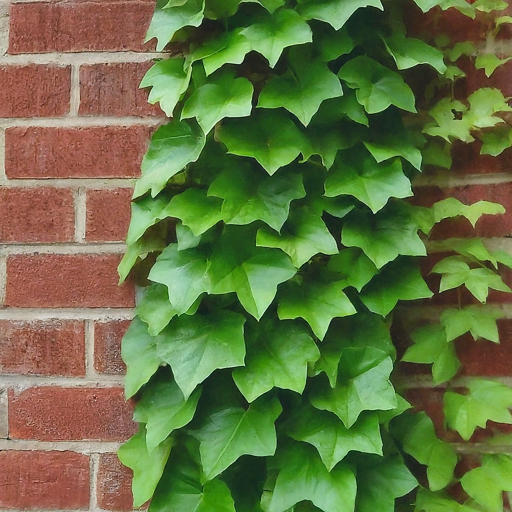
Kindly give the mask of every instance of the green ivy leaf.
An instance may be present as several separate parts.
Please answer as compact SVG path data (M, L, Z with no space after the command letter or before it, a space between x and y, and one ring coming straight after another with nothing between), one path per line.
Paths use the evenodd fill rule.
M481 512L480 508L476 509L467 505L460 504L445 493L434 493L424 488L420 488L417 495L415 512Z
M198 124L175 120L161 127L153 134L149 148L141 164L142 175L135 185L134 198L139 197L150 191L153 198L166 186L169 180L191 162L195 162L199 157L205 145L205 136Z
M466 0L414 0L415 3L421 8L424 13L435 7L439 6L442 10L446 10L450 8L455 8L464 14L472 18L476 17L475 16L475 12L473 6L469 4Z
M335 415L325 411L320 411L309 406L304 406L296 410L292 417L285 426L285 430L288 435L297 441L301 441L311 444L317 449L324 464L329 472L351 451L382 455L382 441L380 433L379 420L376 413L363 413L351 428L347 429Z
M217 369L230 368L244 365L245 352L244 333L245 316L225 310L220 310L214 314L204 315L197 313L192 316L183 316L175 318L165 330L157 337L157 352L160 359L168 363L171 367L176 381L187 401L195 388Z
M355 47L355 42L349 35L347 29L344 27L337 31L326 25L322 25L315 29L313 41L318 52L325 63L335 60L339 57L350 53Z
M252 232L245 230L226 228L212 256L209 272L212 284L211 293L220 294L235 292L240 302L247 312L257 319L261 317L273 300L279 284L290 279L295 275L296 271L288 256L279 250L259 248L251 245L250 240ZM248 242L244 245L239 244L244 238Z
M166 285L168 289L169 301L171 305L180 315L187 312L202 293L210 291L210 282L207 270L208 263L206 258L200 249L190 249L179 251L176 244L170 244L157 259L147 278L154 282Z
M454 343L447 339L447 334L445 328L441 325L428 325L413 331L411 335L414 345L408 348L401 361L414 363L427 364L433 363L432 370L433 381L435 386L447 381L455 376L461 365L456 353Z
M338 251L336 241L327 228L320 215L313 213L307 208L300 208L292 211L290 216L280 233L266 228L259 229L257 235L257 245L263 247L273 247L282 249L285 253L289 255L294 265L299 268L314 256L319 253L326 254L336 254Z
M350 87L356 90L356 96L359 103L364 106L367 113L372 114L384 111L392 105L410 112L416 112L414 95L401 76L367 56L358 56L345 64L340 70L338 75Z
M145 289L143 297L136 307L135 312L141 320L148 325L148 331L151 336L156 336L165 328L173 317L178 313L169 302L167 287L160 284L153 284Z
M277 441L274 423L281 413L282 408L277 398L262 397L250 405L247 410L237 407L231 407L225 408L210 415L203 426L198 430L190 433L200 441L200 453L206 479L210 480L221 473L243 455L249 455L261 457L274 455L276 449Z
M373 263L361 250L354 248L348 248L333 256L329 259L328 268L331 271L340 274L340 278L346 281L347 285L356 288L358 292L379 272Z
M149 228L166 217L162 214L169 203L169 197L165 194L161 194L154 198L148 196L131 203L131 218L126 241L127 245L133 245L140 239Z
M261 170L251 166L244 166L236 169L226 169L213 181L208 191L208 195L223 199L221 217L227 224L244 225L260 220L266 223L279 232L288 217L291 201L304 197L306 193L302 182L302 178L300 174L283 171L271 178Z
M289 69L284 75L276 77L268 81L259 96L258 107L272 109L283 107L293 113L306 127L324 100L341 96L343 94L340 81L322 60L309 57L306 52L297 50L296 52L291 52L288 58L289 64Z
M305 328L292 322L273 322L267 321L248 329L247 340L247 354L245 367L234 369L233 378L236 384L248 402L252 402L257 398L275 387L291 390L301 394L304 390L306 383L308 364L313 363L319 358L320 353L315 343Z
M476 128L486 128L493 127L498 124L504 122L503 119L495 114L503 112L508 112L512 111L512 107L510 107L507 100L499 89L491 88L480 88L468 97L468 101L470 105L470 109L467 115L468 121Z
M145 42L149 41L153 38L157 38L157 42L156 51L162 51L167 44L172 40L176 32L182 28L188 26L198 27L202 23L204 16L205 0L188 0L177 5L173 6L169 6L169 0L158 0L154 14L147 32Z
M325 181L325 194L329 197L335 197L341 195L352 195L371 208L374 213L382 209L391 197L403 198L412 196L410 180L403 174L401 162L397 158L386 164L377 163L372 155L360 147L352 150L345 151L339 154Z
M230 154L255 158L271 176L281 167L290 163L301 153L307 153L309 149L309 144L302 133L285 112L261 109L254 112L250 119L239 119L227 120L217 131L217 136L226 146Z
M336 30L341 29L352 15L360 8L369 7L374 7L383 10L382 4L380 0L352 0L348 2L345 0L298 0L299 6L299 12L306 20L317 19L328 23Z
M346 218L342 232L342 243L348 247L360 247L379 269L389 262L395 260L399 255L416 256L426 256L425 245L418 235L418 226L414 218L405 211L394 205L374 215L358 210L352 211Z
M512 406L512 389L499 382L475 379L468 384L468 394L463 395L448 390L444 396L444 412L448 427L457 431L464 440L469 440L477 427L484 428L489 420L501 423L512 424L512 415L509 410Z
M141 81L140 88L152 87L147 101L151 104L160 103L160 107L168 117L172 117L176 106L181 97L186 91L189 85L192 69L184 70L185 63L185 59L181 58L170 58L168 59L159 61L152 66Z
M435 247L443 252L446 251L455 252L474 262L490 262L497 269L497 261L492 253L489 251L480 238L473 238L469 239L465 238L453 238L451 239L445 240L435 243Z
M467 472L461 479L461 485L471 498L472 498L487 511L494 512L503 512L503 492L512 492L512 456L503 454L484 454L481 466L472 470Z
M310 397L311 404L318 409L332 412L342 420L346 428L351 428L363 411L388 410L398 407L394 389L389 379L393 366L392 359L384 352L371 346L362 349L348 348L343 351L339 365L338 379L335 388L330 388L321 381L317 381L312 389Z
M346 281L335 281L327 284L317 283L304 284L300 286L295 283L289 283L278 298L278 315L281 320L294 319L300 317L306 320L317 337L323 339L333 318L348 316L357 313L356 309L343 291L346 286Z
M191 421L195 413L198 401L201 395L200 387L186 401L175 381L161 382L148 385L141 399L137 404L134 413L134 420L146 424L146 442L147 450L150 454L156 448L175 430L185 426Z
M491 76L497 68L511 60L511 58L500 59L494 54L481 54L476 57L475 64L475 69L483 69L488 79Z
M495 129L489 132L485 132L480 135L480 137L483 143L480 154L485 155L490 155L495 157L499 155L504 151L512 146L512 127L508 126L495 127Z
M496 308L482 308L478 306L469 306L462 309L450 309L443 311L440 320L441 324L446 327L446 334L449 341L454 340L469 331L475 341L481 338L483 338L499 344L499 335L497 327L496 320L505 316L503 312Z
M360 298L369 310L380 315L385 316L391 312L399 300L413 300L430 298L433 294L428 287L423 278L417 264L409 259L398 259L387 266L363 288Z
M404 451L416 459L419 463L427 466L427 475L429 486L432 491L436 491L444 488L452 482L454 469L457 463L457 456L453 447L437 438L432 420L423 412L412 415L403 415L395 419L393 425L399 437L396 436L403 447Z
M253 24L243 30L242 33L250 42L253 50L263 55L268 61L271 67L274 68L278 61L285 47L308 43L312 42L312 32L309 26L303 18L292 9L281 9L273 13L262 17L262 21Z
M172 448L174 444L174 437L169 437L153 450L149 452L146 446L146 431L144 426L140 426L139 432L118 449L118 456L121 462L126 466L132 469L134 474L132 482L133 504L135 508L139 508L147 501L151 498L161 477Z
M279 8L285 5L285 0L241 0L241 3L246 2L257 3L261 5L271 13L272 13Z
M439 222L444 219L451 218L459 216L463 216L469 220L473 227L474 227L482 215L489 215L504 214L505 210L502 205L482 200L470 205L465 205L457 199L452 197L449 197L434 204L432 208L435 222Z
M147 383L152 376L157 370L160 365L161 361L157 356L156 343L156 339L148 334L147 325L137 318L134 318L122 340L121 351L122 358L127 367L124 383L125 389L125 394L127 399L133 396L143 385Z
M288 510L293 510L293 506L301 501L308 500L325 512L346 512L354 510L356 491L356 483L354 473L348 466L341 464L329 472L316 452L313 448L301 443L295 443L290 446L285 447L276 457L275 465L280 469L269 503L268 512L284 512Z
M134 243L135 244L128 245L126 252L118 266L117 270L120 278L119 281L119 286L125 281L134 265L140 260L146 258L149 253L159 252L165 249L166 244L162 237L155 237L141 238Z
M429 115L434 119L434 123L429 123L425 125L423 132L429 135L441 137L449 143L453 139L457 139L467 143L473 142L474 138L470 134L472 127L471 121L466 114L468 110L466 106L459 101L448 98L443 98L429 111Z

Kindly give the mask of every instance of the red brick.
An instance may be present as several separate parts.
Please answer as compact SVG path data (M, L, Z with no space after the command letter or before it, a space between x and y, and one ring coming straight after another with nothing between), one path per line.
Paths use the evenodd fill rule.
M89 456L72 452L42 451L1 451L0 456L0 505L2 509L34 510L82 509L89 507Z
M84 115L130 116L165 116L157 105L151 105L147 102L148 88L140 89L139 85L146 71L152 66L152 62L141 62L137 63L106 63L80 66L80 101L79 114Z
M6 174L9 179L22 178L42 179L49 178L130 178L138 176L140 171L140 163L147 148L152 128L144 126L108 126L105 127L69 128L17 127L7 129L5 139L6 149L5 162Z
M67 66L60 66L48 64L42 65L33 64L24 66L18 65L0 65L0 82L2 86L0 90L0 117L12 118L35 117L48 117L61 116L69 112L70 102L70 88L71 68Z
M153 48L143 43L154 9L152 2L130 1L104 1L100 2L80 1L21 3L11 5L10 22L9 54L29 53L97 51L118 51L122 50L143 51Z
M34 255L14 255L9 257L7 263L7 278L6 305L13 307L89 307L93 308L106 307L132 307L134 303L134 291L132 285L118 287L117 267L121 256L111 254L95 255L88 254L74 255L48 254L36 254Z
M9 394L9 435L11 439L33 439L42 441L79 440L124 441L135 433L137 426L132 421L132 406L124 400L123 388L64 388L47 386L33 388L17 393L11 390Z
M125 374L125 366L121 358L121 340L130 324L130 320L119 320L117 321L99 322L95 323L94 332L94 365L97 372L107 374Z
M83 376L85 372L85 353L84 330L83 322L54 320L46 321L14 321L0 320L0 372L5 373L70 376Z
M126 189L104 190L91 190L87 192L86 240L91 242L108 241L124 241L126 237L131 215L130 202L133 193L133 189Z
M133 510L133 499L131 489L131 481L133 474L131 470L121 464L116 454L101 454L99 464L97 482L97 502L100 509L112 511L129 511Z
M74 240L74 224L75 220L73 196L71 190L50 188L36 188L30 189L2 188L0 192L0 242L5 243L18 242L68 242Z

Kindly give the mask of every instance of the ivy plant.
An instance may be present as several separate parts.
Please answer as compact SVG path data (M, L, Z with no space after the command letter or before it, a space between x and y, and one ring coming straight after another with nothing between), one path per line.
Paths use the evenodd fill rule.
M481 216L503 214L502 206L483 201L468 205L450 197L427 208L414 205L411 180L428 167L451 168L451 144L482 141L481 154L498 155L512 144L512 128L502 115L512 110L501 91L486 86L465 97L456 96L454 84L464 76L457 59L475 53L472 43L450 44L448 38L438 34L416 39L408 33L405 12L456 9L469 18L487 16L492 37L512 18L501 15L507 2L451 0L158 0L147 38L157 40L157 49L172 48L169 58L156 61L141 83L171 120L154 133L135 188L126 254L118 268L123 281L134 267L143 291L134 319L122 342L122 354L127 366L126 397L136 397L135 417L140 431L118 450L121 461L133 470L134 507L150 501L149 512L387 512L392 510L426 512L499 512L503 507L503 493L512 491L512 459L506 455L485 455L480 465L457 480L453 473L459 457L454 446L438 438L432 419L425 413L414 414L394 378L398 355L391 332L404 304L433 297L418 265L431 249L443 254L431 271L440 277L440 292L455 289L474 298L445 310L437 323L414 325L403 361L432 365L433 386L448 383L461 369L455 341L464 334L498 344L499 309L484 306L490 290L511 292L498 273L502 266L512 267L512 257L477 238L453 239L427 245L433 226L447 218L465 218L474 226ZM474 379L464 389L450 386L444 396L446 424L467 441L490 421L512 424L512 390L499 382ZM472 63L490 75L507 60L480 54ZM460 482L463 494L450 492Z

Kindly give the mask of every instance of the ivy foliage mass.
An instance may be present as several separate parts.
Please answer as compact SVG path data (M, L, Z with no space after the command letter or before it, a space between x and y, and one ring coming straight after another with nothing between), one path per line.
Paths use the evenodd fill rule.
M450 197L429 208L412 205L411 179L428 166L451 167L450 144L482 140L482 153L496 156L512 144L512 130L502 115L512 110L500 90L485 87L464 98L454 96L454 83L465 75L457 65L460 55L474 53L471 43L450 45L446 37L416 39L407 34L403 11L456 9L468 17L488 16L496 32L512 18L498 15L508 4L489 0L325 0L159 0L147 37L156 38L158 51L173 42L174 56L156 62L141 84L150 88L150 103L157 103L172 120L154 133L135 189L127 252L119 268L122 281L137 264L145 289L121 349L127 366L126 396L139 396L134 415L140 431L119 450L120 460L134 470L133 491L136 508L151 499L150 512L387 512L392 510L426 512L500 512L504 492L512 491L512 460L509 456L486 454L480 466L460 478L463 492L454 497L456 454L454 447L438 438L432 421L425 413L415 414L392 379L398 356L390 332L400 302L431 298L433 294L420 272L419 261L427 254L426 239L436 223L448 218L465 217L473 226L483 214L503 214L502 206L483 201L468 206ZM438 260L431 272L440 276L440 292L456 289L474 297L473 303L447 309L437 323L415 325L403 361L432 365L433 385L449 382L461 368L454 341L465 333L497 343L499 310L484 306L490 290L510 292L497 273L500 266L512 266L512 257L503 251L489 249L479 238L438 241L437 251L449 255ZM512 390L497 382L473 379L465 390L450 387L444 397L446 424L466 441L489 420L511 424ZM481 55L472 63L489 75L506 60Z

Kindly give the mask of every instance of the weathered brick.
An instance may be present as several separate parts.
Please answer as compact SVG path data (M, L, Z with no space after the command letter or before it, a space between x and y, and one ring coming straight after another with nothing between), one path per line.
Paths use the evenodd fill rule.
M0 243L25 242L69 242L74 240L74 224L75 220L73 196L71 191L66 189L46 188L4 188L0 189Z
M99 507L104 510L115 511L129 511L133 510L133 499L131 489L131 481L133 474L131 470L121 464L116 454L105 453L100 455L97 482L97 502Z
M13 451L0 451L0 509L35 510L83 509L89 507L89 456L72 452L42 451Z
M31 64L26 66L18 65L0 65L0 107L0 117L12 118L35 117L48 117L61 116L69 112L70 104L70 88L71 68L67 66L60 66L48 64L44 65Z
M153 13L154 7L151 2L133 0L121 1L105 0L101 2L89 1L42 2L11 4L10 18L9 54L30 53L100 51L144 51L150 49L155 45L143 45L144 37Z
M80 101L79 114L84 115L132 116L164 116L158 105L150 105L147 101L148 89L140 89L139 85L146 71L152 66L151 62L126 63L109 63L86 65L80 67Z
M130 201L134 190L123 188L125 189L103 190L91 190L87 192L86 240L90 242L109 241L124 241L126 237L131 215L130 206Z
M54 386L30 388L19 393L11 391L9 395L9 415L10 439L33 439L43 441L78 440L123 441L135 433L137 425L131 421L132 411L131 405L125 402L123 388L62 388Z
M66 376L83 376L85 372L85 353L84 330L83 322L54 320L44 321L14 321L0 320L0 372L6 373Z
M5 140L6 148L5 163L7 178L31 178L35 179L56 178L129 178L138 176L140 169L140 163L147 147L152 128L145 126L107 126L103 127L72 128L18 127L6 129Z
M69 255L55 254L36 254L34 255L13 255L8 258L7 263L6 305L13 307L87 307L132 307L134 303L134 291L131 285L118 286L117 266L121 256L109 254L96 255L92 254Z
M125 366L121 358L121 340L130 323L130 320L116 320L118 321L96 322L94 328L94 365L97 372L105 374L123 374L125 371Z

